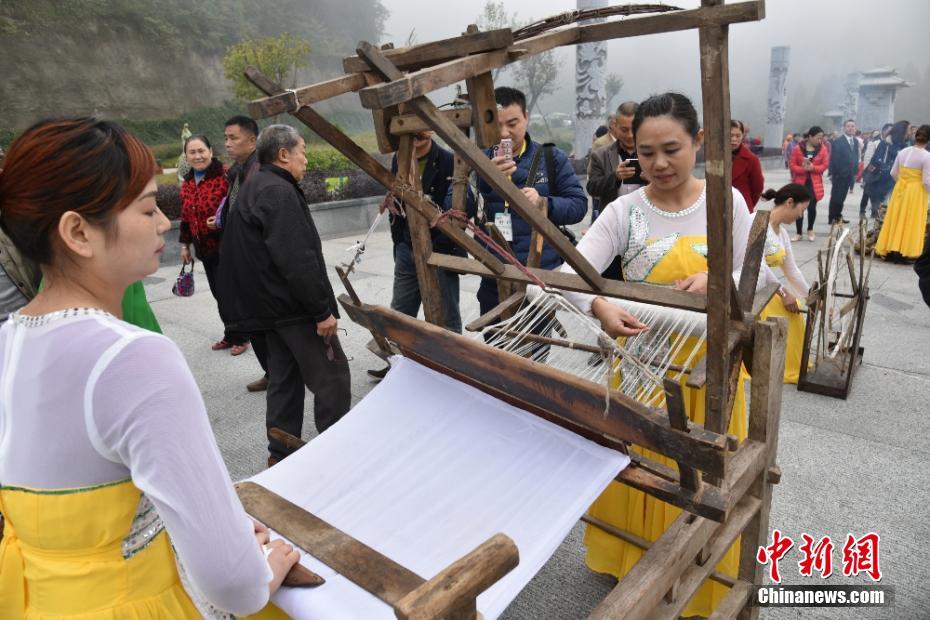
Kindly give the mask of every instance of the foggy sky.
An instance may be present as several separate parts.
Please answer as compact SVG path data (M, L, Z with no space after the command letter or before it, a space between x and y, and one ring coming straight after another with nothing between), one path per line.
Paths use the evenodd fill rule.
M926 33L930 17L930 0L767 0L764 21L731 25L729 42L732 116L753 122L753 134L763 131L767 95L770 48L778 44L791 46L791 64L788 76L788 130L822 121L821 113L839 105L839 85L850 71L886 66L896 67L901 75L908 65L912 75L903 75L908 80L930 81L930 61ZM651 94L673 89L700 100L700 76L697 30L682 32L615 40L608 43L607 72L620 74L626 84L613 105L627 99L641 100ZM483 10L484 0L381 0L391 14L386 23L385 40L401 46L414 28L417 43L459 35ZM574 46L557 50L561 61L560 91L541 102L545 112L571 112L574 107ZM572 0L509 0L506 7L522 21L541 18L577 8ZM668 3L685 8L698 8L700 0L682 0ZM921 123L930 119L930 106L925 105L928 119L910 119ZM498 85L510 81L506 74L498 80Z

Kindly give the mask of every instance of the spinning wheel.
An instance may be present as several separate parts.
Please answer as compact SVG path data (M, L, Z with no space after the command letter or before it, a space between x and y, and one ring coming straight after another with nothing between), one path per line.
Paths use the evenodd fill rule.
M864 222L857 231L836 225L831 231L826 250L818 252L818 279L812 288L808 301L809 307L798 389L840 398L847 398L855 369L861 361L863 350L859 345L868 297L868 282L871 265L871 253L856 255L856 246L862 247L867 233ZM858 244L852 239L858 231Z

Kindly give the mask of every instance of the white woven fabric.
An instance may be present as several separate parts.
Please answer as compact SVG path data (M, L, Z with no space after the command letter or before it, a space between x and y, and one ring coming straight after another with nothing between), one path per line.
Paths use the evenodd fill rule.
M427 579L499 531L513 538L520 552L520 565L477 599L479 611L489 620L497 617L545 563L594 499L629 462L629 457L603 447L405 358L395 358L389 375L343 419L304 448L251 480L285 497ZM300 561L326 578L326 585L310 590L282 588L272 600L293 618L394 618L391 608L305 553Z

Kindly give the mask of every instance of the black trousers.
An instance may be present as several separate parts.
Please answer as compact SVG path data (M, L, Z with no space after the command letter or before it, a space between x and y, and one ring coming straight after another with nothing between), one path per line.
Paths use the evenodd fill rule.
M303 421L305 386L314 393L314 420L318 432L322 433L347 413L351 404L350 375L348 361L337 338L333 337L328 345L316 332L316 323L309 322L296 325L276 328L265 333L268 349L268 367L269 383L267 391L266 428L276 427L296 437L301 437ZM269 437L269 451L275 458L283 458L293 451Z
M811 195L811 199L807 208L808 220L807 230L812 232L816 216L817 199L815 197L815 193L812 182L808 174L805 187ZM796 229L797 235L801 235L803 226L804 215L803 214L796 221Z
M832 186L829 207L829 223L833 223L836 219L841 219L845 200L855 180L855 175L843 176L834 175L832 181Z
M206 274L208 283L211 293L218 302L218 288L217 277L219 266L219 255L200 259ZM248 339L247 335L224 328L224 340L233 345L241 345L247 343Z
M253 350L266 377L268 376L268 349L266 333L264 332L255 332L250 335L250 339L253 349Z

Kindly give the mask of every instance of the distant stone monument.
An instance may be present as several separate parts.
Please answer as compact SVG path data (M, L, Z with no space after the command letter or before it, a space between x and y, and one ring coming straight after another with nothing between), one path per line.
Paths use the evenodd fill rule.
M844 118L840 121L841 125L848 119L856 119L858 115L858 105L860 85L862 74L855 72L848 74L844 87L844 99L840 108Z
M784 123L786 111L787 79L790 57L790 47L784 46L774 46L771 50L770 79L769 83L767 115L763 144L764 147L781 149L784 136Z
M899 76L893 68L885 67L880 67L863 72L859 83L856 121L859 128L867 130L879 129L886 123L891 123L895 121L894 108L897 90L912 85Z
M574 152L577 158L584 158L591 148L593 135L598 126L606 123L607 114L605 93L607 48L606 42L580 44L576 46L576 91ZM578 10L607 7L607 0L577 0Z

